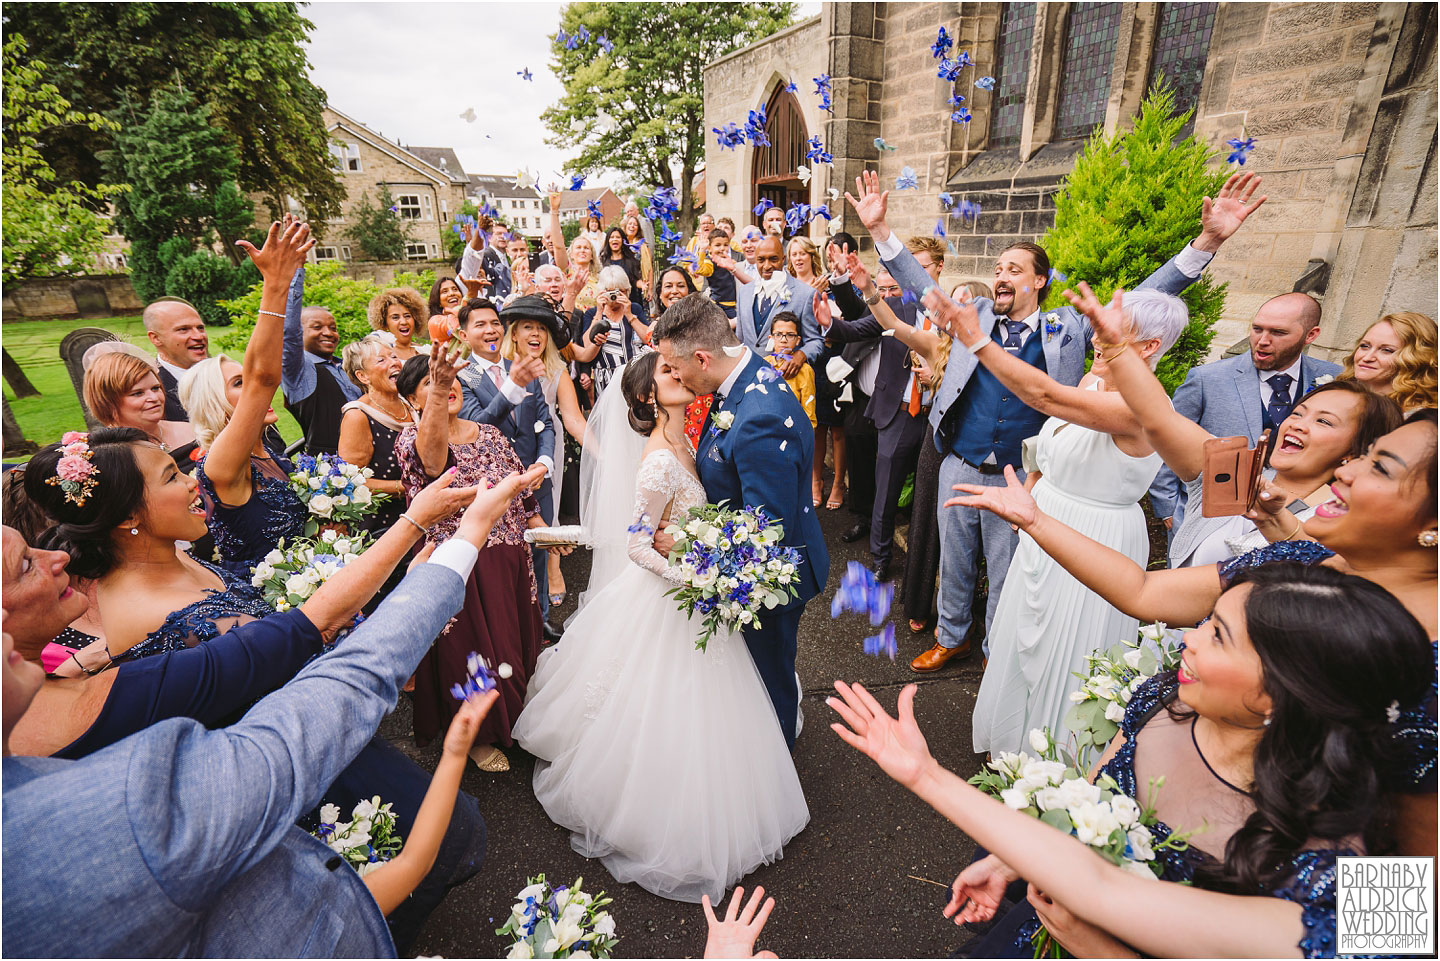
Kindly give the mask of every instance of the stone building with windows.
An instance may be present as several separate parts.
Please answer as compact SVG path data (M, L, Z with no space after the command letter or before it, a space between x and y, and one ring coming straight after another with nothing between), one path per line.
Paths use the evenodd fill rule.
M542 237L545 218L545 201L534 187L522 188L515 186L515 174L472 174L468 179L466 197L478 207L488 202L513 231L529 239L538 240Z
M1152 81L1162 74L1174 84L1181 108L1195 110L1191 130L1225 157L1224 141L1245 134L1257 142L1245 168L1263 174L1267 205L1216 258L1211 271L1230 285L1216 351L1242 338L1258 306L1275 293L1304 289L1321 300L1325 313L1317 353L1338 355L1382 313L1407 309L1436 314L1436 5L1427 3L855 3L825 3L820 14L708 65L705 76L706 129L744 121L749 110L765 103L770 147L723 149L710 137L706 161L711 213L748 223L758 202L829 204L834 222L869 242L842 195L862 169L876 169L891 188L904 167L913 168L920 188L890 193L890 222L901 235L930 234L944 212L940 192L981 205L973 224L950 219L948 276L988 278L996 254L1011 241L1039 239L1054 222L1054 194L1093 129L1124 130ZM930 48L941 25L974 60L955 86L940 77ZM817 134L834 158L832 166L806 163L806 141ZM823 110L812 78L830 77L832 110ZM953 122L953 93L964 94L969 123ZM994 76L993 90L973 87L979 76ZM809 233L821 240L828 224L816 219Z

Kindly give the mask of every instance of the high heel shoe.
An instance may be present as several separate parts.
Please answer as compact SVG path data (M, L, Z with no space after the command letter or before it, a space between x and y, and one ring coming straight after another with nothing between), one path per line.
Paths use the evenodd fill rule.
M469 752L470 758L480 770L492 773L502 773L511 769L506 755L498 748L493 745L474 745Z

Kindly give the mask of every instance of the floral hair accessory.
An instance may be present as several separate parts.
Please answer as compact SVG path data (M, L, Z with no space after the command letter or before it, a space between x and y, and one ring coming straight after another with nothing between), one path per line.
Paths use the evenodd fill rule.
M55 476L46 479L46 483L60 487L64 492L66 500L82 507L89 498L98 482L98 470L91 461L94 454L88 444L88 433L71 431L64 434L61 443L61 457L57 463Z

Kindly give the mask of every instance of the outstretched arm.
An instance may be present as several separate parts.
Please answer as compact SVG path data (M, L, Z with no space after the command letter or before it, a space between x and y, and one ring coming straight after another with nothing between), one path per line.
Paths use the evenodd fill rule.
M1038 819L1010 809L939 765L931 755L912 712L917 685L907 685L898 696L898 720L890 716L864 687L836 681L838 696L827 701L844 722L830 725L845 742L871 758L891 776L1078 917L1154 956L1272 957L1295 956L1306 933L1300 904L1274 897L1226 895L1180 884L1158 884L1131 874L1100 857L1075 838L1062 834ZM1206 925L1176 926L1176 917L1206 917Z
M1125 555L1078 532L1040 511L1031 495L1016 478L1012 468L1005 467L1006 487L956 485L955 490L963 495L946 501L944 506L953 509L987 509L1026 533L1048 554L1079 581L1117 609L1145 623L1159 621L1177 625L1193 624L1210 614L1222 588L1216 565L1147 571Z
M931 330L919 328L900 319L885 300L879 299L872 307L872 316L883 328L893 331L896 338L926 359L930 367L938 363L941 342L937 333ZM853 286L867 298L873 295L875 287L867 269L856 254L851 253L847 255L849 273Z

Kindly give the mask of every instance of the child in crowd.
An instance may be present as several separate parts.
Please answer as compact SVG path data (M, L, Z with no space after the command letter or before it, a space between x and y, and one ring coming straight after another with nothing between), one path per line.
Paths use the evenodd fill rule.
M785 311L775 315L771 325L770 351L766 359L775 368L780 369L801 346L800 320L793 312ZM803 364L794 376L785 379L804 409L813 429L817 423L816 413L815 374L809 362Z
M712 230L706 248L701 252L696 273L706 279L706 287L711 299L724 310L727 317L733 321L737 313L735 263L732 256L731 235L719 226Z

